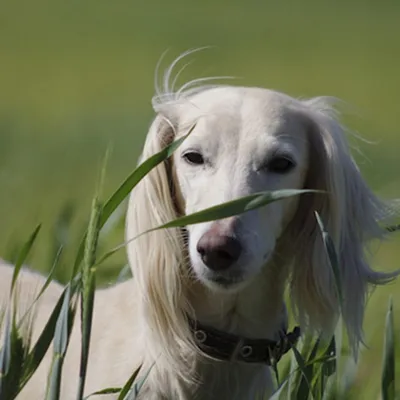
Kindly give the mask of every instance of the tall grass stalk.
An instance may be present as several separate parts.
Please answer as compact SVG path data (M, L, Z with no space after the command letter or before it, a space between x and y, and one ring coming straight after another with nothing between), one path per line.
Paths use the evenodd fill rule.
M395 400L395 381L396 377L395 370L395 339L394 328L393 305L392 300L390 297L386 319L385 336L384 340L383 363L381 382L381 386L382 400Z

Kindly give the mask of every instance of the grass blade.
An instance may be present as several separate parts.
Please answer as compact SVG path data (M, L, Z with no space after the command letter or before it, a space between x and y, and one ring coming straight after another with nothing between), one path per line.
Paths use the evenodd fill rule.
M29 340L25 341L18 330L16 322L16 309L14 308L11 315L8 311L6 329L4 333L4 342L0 354L0 399L14 399L18 393L18 388L23 375L24 361L28 345L29 345Z
M138 395L149 375L154 365L154 363L148 370L145 375L139 382L134 384L133 390L131 390L128 394L126 398L126 400L136 400Z
M281 190L279 191L269 191L261 192L239 198L232 201L208 208L198 212L180 217L163 225L153 228L141 233L135 237L130 239L126 242L107 252L102 256L98 262L100 264L124 247L130 242L135 240L141 236L157 230L170 228L183 227L189 225L221 219L236 215L262 207L278 200L306 193L317 192L314 190Z
M85 385L88 361L89 356L90 340L92 325L95 290L95 279L96 275L94 265L96 261L96 253L100 229L100 222L102 211L101 207L96 196L93 201L85 248L84 255L84 262L82 270L81 315L81 323L82 339L79 383L77 397L78 400L82 399Z
M323 356L327 359L322 365L318 385L316 389L318 393L318 397L321 398L332 396L332 393L328 396L328 392L333 393L337 389L338 385L333 385L333 384L329 387L327 387L327 383L328 379L336 373L337 375L337 350L339 347L336 343L336 339L334 335L333 335L325 351Z
M269 397L269 400L278 400L285 399L287 394L286 392L289 381L287 378L272 395L273 396ZM263 399L266 399L266 397L263 397Z
M324 226L319 214L315 212L316 217L322 236L325 250L334 276L335 286L338 298L340 315L339 315L335 329L335 334L333 338L335 349L335 373L336 371L335 388L336 392L339 390L340 386L342 345L343 329L343 322L342 318L344 307L344 300L340 267L338 254L337 253L333 241Z
M141 369L141 366L139 366L133 373L125 384L121 390L117 400L123 400L128 393L131 388Z
M3 343L2 347L0 351L0 398L6 398L7 392L7 376L10 368L11 360L11 341L12 343L11 334L11 323L10 308L7 313L6 321L6 325L4 333Z
M343 319L340 315L335 329L334 335L332 339L333 342L331 350L331 355L334 355L334 361L326 366L326 373L331 373L331 375L336 372L336 387L337 385L336 391L340 392L341 383L341 379L343 372L343 360L342 356L343 340Z
M312 192L311 190L292 190L269 191L261 192L246 196L215 206L206 209L189 215L183 216L151 230L147 232L160 229L179 227L226 218L259 208L267 205L275 201L301 194Z
M25 319L30 313L34 306L52 281L53 279L54 273L60 259L60 258L62 251L62 247L60 247L57 253L51 269L47 277L45 282L37 295L24 314L21 318L18 324L21 326Z
M54 337L57 323L61 313L63 305L66 300L66 295L70 290L70 296L72 296L76 289L77 285L74 283L65 288L51 314L47 322L34 346L28 355L26 362L27 367L24 372L24 375L19 388L19 393L22 389L31 378L43 359Z
M299 390L297 391L296 398L299 399L308 399L309 397L314 398L312 393L311 386L311 382L310 382L306 371L307 367L304 359L300 353L296 348L295 346L292 346L292 350L296 359L296 361L304 379L305 385L299 386Z
M289 372L287 379L288 383L288 387L287 392L288 393L287 398L289 400L293 397L296 392L296 388L297 388L301 378L301 372L296 361L296 357L293 351L290 355L290 359ZM297 346L299 346L303 344L305 339L301 338L298 343Z
M325 228L318 212L315 212L316 217L322 236L324 245L334 276L335 284L337 292L339 302L340 312L342 312L343 308L343 293L341 281L341 276L339 264L339 260L333 241L328 233Z
M297 392L297 396L298 396L302 393L307 393L308 389L309 390L308 386L312 381L314 374L314 363L311 362L316 358L319 347L320 341L320 340L319 336L316 340L314 345L309 355L307 364L304 369L304 375L301 376L301 379L298 388ZM301 397L296 397L299 398L303 398Z
M112 394L117 394L121 392L122 388L108 388L92 393L84 398L83 400L87 400L92 397L95 396L105 395Z
M13 274L10 293L10 297L11 297L17 280L18 275L22 266L26 259L33 245L40 230L41 226L40 224L39 224L30 236L28 240L24 245L21 250L14 266Z
M400 224L396 224L398 225L394 225L385 227L386 231L390 233L392 233L400 231Z
M118 275L116 282L119 283L123 282L132 277L132 272L129 264L126 264L121 270L119 274Z
M68 346L72 325L71 317L73 313L70 306L71 294L71 288L68 284L65 294L59 316L57 320L54 337L54 354L53 361L50 372L46 397L46 400L57 400L60 398L61 378L62 368L65 355Z
M386 318L386 322L384 342L383 365L381 381L381 386L382 400L395 400L395 345L394 326L393 307L392 298L390 298Z

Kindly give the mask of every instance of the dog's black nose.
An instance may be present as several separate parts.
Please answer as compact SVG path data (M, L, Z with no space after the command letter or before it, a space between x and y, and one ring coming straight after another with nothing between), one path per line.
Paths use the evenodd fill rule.
M197 250L200 255L202 260L207 267L215 271L220 271L228 269L230 267L239 259L242 249L240 242L236 238L210 230L201 237L197 245Z

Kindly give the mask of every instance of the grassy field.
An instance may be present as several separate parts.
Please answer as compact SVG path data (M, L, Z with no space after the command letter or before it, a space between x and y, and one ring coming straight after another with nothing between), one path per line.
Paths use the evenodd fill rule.
M344 122L374 144L351 141L362 151L354 153L370 185L384 197L400 197L400 135L398 124L400 81L400 3L394 0L338 2L314 1L249 2L239 1L140 1L73 0L68 2L18 1L3 3L0 21L0 255L9 258L38 222L43 223L43 229L31 260L32 266L43 271L48 269L55 239L65 234L56 223L60 216L71 222L67 242L77 243L86 220L100 165L106 148L112 146L105 188L107 196L135 166L152 114L150 100L153 93L154 68L162 53L168 48L167 62L189 48L212 44L215 48L194 55L195 61L182 76L182 80L209 75L229 75L238 77L236 84L264 86L284 91L294 96L334 95L349 103L351 114L344 115ZM365 325L367 348L363 355L356 397L362 399L376 398L378 389L384 318L389 294L393 295L397 334L400 338L400 281L376 291L369 302ZM400 267L400 236L396 234L392 241L373 249L375 268L392 270ZM123 252L104 265L101 279L103 283L115 276L126 261ZM123 221L103 246L111 247L123 241ZM59 280L66 280L72 255L67 252L63 255L63 268L56 273ZM400 353L398 349L397 370L400 376Z

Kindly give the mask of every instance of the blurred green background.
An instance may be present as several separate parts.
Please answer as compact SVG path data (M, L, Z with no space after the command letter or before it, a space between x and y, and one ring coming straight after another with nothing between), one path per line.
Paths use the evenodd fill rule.
M400 197L400 131L398 127L400 108L400 2L396 0L368 1L221 1L172 1L72 0L67 2L17 1L2 2L0 23L0 255L10 258L38 222L44 224L30 264L41 271L48 269L59 241L68 243L56 278L64 280L85 224L105 151L111 145L104 196L108 196L134 168L152 117L151 100L155 67L163 52L168 49L164 67L184 50L205 45L216 46L189 58L195 61L182 76L182 81L208 75L227 75L240 77L235 84L262 86L280 90L297 97L331 95L339 97L350 105L351 114L343 116L345 123L372 143L351 141L358 148L353 152L368 181L375 191L385 197ZM355 393L358 398L376 398L378 392L384 320L389 294L394 295L397 338L400 326L400 282L375 290L368 305L365 327L367 348L362 358L359 382ZM400 237L394 233L392 242L373 247L375 268L391 270L400 267ZM100 270L102 282L109 281L127 261L122 251ZM123 221L121 217L102 244L107 249L123 241ZM400 379L400 358L398 350L397 372Z

